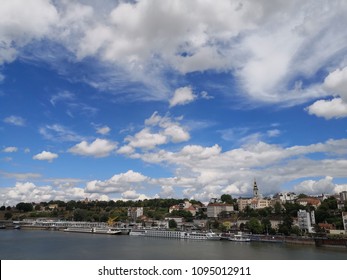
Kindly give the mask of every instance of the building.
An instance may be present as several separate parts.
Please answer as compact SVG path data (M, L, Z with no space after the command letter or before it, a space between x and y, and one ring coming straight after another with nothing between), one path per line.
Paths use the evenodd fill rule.
M289 203L294 203L297 198L297 195L293 192L284 192L282 193L278 193L273 196L274 201L278 201L282 204Z
M259 198L259 189L258 189L256 181L254 179L253 192L253 197L255 198Z
M347 235L347 212L342 212L342 218L345 232Z
M340 197L340 201L342 202L346 202L347 200L347 191L343 191L339 193Z
M297 199L297 201L296 202L301 205L304 206L310 205L314 207L315 208L316 208L321 205L321 203L320 199L313 197L307 197L305 198L301 198Z
M169 213L171 213L175 210L177 211L182 210L190 212L194 217L198 211L200 207L201 206L196 205L192 205L188 200L183 201L185 202L169 207Z
M129 218L130 216L131 220L135 221L141 216L143 216L143 207L129 207L128 210L128 216Z
M313 224L314 226L315 224L315 220L314 211L308 212L305 210L299 210L297 213L297 215L298 225L301 230L306 231L310 233L314 232Z
M234 209L233 205L229 204L221 203L209 203L207 207L207 217L210 218L217 218L221 212L233 212L234 210Z
M242 211L248 206L253 209L260 209L265 208L270 206L271 202L271 200L269 199L263 199L260 194L259 191L256 181L254 181L253 190L253 197L251 198L239 198L237 204L238 202L238 207L239 211Z

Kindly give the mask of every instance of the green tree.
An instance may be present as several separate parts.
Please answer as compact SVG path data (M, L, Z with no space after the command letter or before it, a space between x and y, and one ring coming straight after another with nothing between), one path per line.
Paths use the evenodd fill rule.
M33 205L31 203L27 203L21 202L16 205L16 209L23 212L28 212L33 211Z
M277 201L274 206L274 209L275 215L280 215L282 211L282 207L281 203Z
M257 218L253 217L246 223L247 228L254 234L259 234L263 232L263 228L260 222Z
M271 223L269 219L269 218L264 218L261 220L261 224L263 229L263 233L270 233L271 235L272 229Z
M302 193L297 196L298 199L302 198L306 198L310 196L307 195Z
M278 232L283 234L285 235L289 235L291 231L293 223L293 220L291 216L287 214L285 214L283 219L283 223L279 225L279 229Z
M73 213L73 217L74 221L87 221L88 219L88 211L85 209L75 209Z
M170 219L169 222L169 228L177 228L177 223L174 219Z
M231 195L227 194L225 194L221 195L221 198L220 198L223 203L232 204L233 204L233 200Z
M11 212L5 212L4 217L7 221L8 220L11 219L13 215L12 214Z
M315 212L315 215L316 223L322 223L326 222L330 215L329 214L329 209L327 205L325 204L321 204L317 209Z

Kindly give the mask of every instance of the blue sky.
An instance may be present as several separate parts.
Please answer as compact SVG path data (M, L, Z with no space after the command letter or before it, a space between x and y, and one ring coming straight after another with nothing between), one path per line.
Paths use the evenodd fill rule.
M255 178L263 196L282 191L311 194L336 193L347 189L347 29L347 5L341 1L197 1L94 1L2 0L0 6L0 196L2 205L14 205L20 201L35 202L54 200L108 199L189 198L205 201L225 193L237 197L250 195Z

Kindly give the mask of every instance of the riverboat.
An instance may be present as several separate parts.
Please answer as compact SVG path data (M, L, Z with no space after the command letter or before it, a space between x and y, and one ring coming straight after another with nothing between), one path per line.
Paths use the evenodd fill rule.
M170 230L150 229L135 229L130 232L130 235L137 236L157 237L168 238L180 239L201 240L221 240L220 236L213 232L196 232L180 231Z
M84 233L88 233L103 234L107 234L112 235L121 234L121 231L119 230L114 229L110 228L97 228L95 227L91 228L73 227L69 227L65 229L64 228L64 232L69 232Z
M221 236L213 232L186 232L184 237L185 239L198 240L221 240Z
M240 233L235 234L231 236L230 236L228 240L230 241L239 242L250 242L251 240L249 236L248 235L244 235L242 232L238 232Z
M129 235L134 236L144 236L146 231L146 229L131 229L131 232L130 230Z

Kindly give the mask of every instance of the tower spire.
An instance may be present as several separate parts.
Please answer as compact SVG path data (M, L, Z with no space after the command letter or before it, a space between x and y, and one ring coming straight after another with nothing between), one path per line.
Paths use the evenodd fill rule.
M254 180L253 193L253 197L258 198L259 195L258 190L257 184L255 178Z

